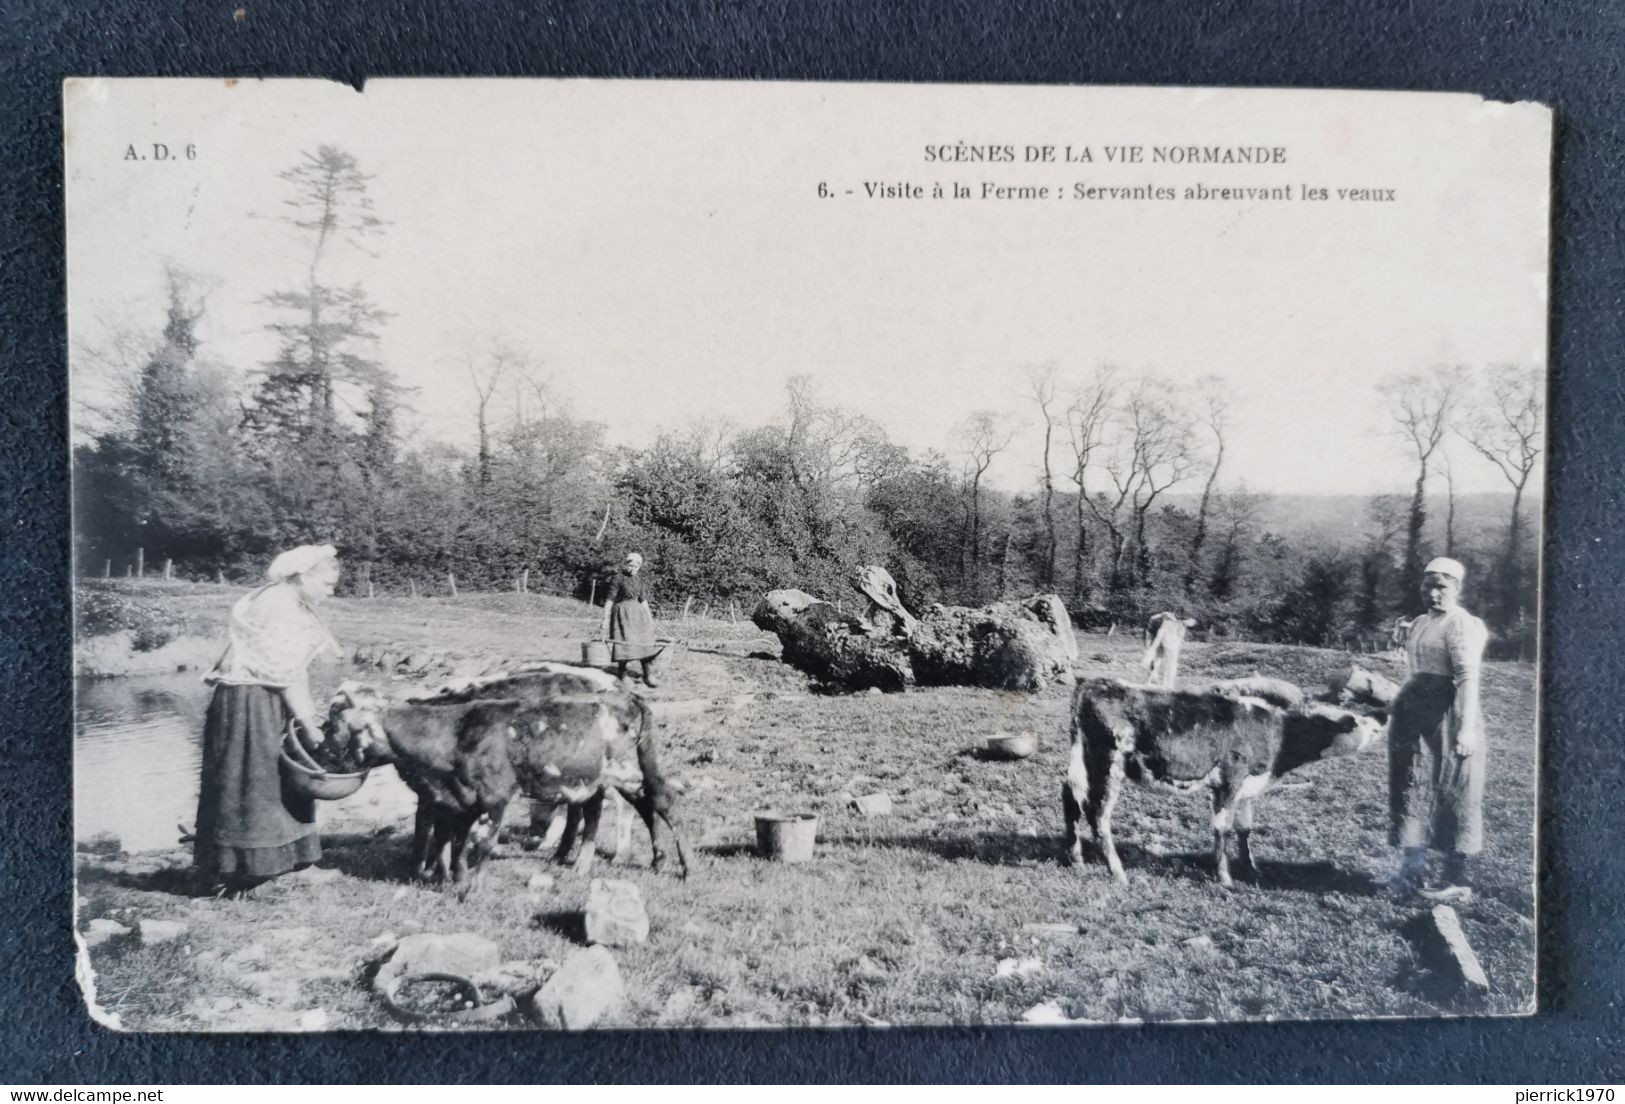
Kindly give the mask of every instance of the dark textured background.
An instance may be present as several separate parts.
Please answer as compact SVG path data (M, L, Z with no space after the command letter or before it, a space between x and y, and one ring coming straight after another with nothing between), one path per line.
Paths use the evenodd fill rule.
M1423 1080L1579 1083L1625 1080L1621 1055L1622 859L1618 597L1625 567L1620 545L1622 341L1625 4L1478 0L1302 0L1115 3L735 2L548 0L530 4L379 1L334 11L314 0L52 4L30 0L0 4L0 174L0 504L0 650L7 677L0 691L0 911L4 911L0 1082L739 1080ZM1547 635L1540 1016L1534 1020L1204 1027L477 1036L157 1037L114 1035L88 1021L72 977L68 531L59 82L65 75L324 76L359 84L365 77L424 74L543 75L910 81L1237 85L1470 91L1501 99L1537 99L1557 108L1552 417L1545 614Z

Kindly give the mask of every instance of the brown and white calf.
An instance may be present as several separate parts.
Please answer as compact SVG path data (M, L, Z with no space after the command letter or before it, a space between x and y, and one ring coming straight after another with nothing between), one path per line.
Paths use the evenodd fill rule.
M1078 864L1083 860L1077 821L1087 819L1113 877L1127 881L1112 835L1111 819L1124 779L1187 793L1206 789L1211 795L1215 858L1219 882L1231 885L1227 843L1233 828L1237 840L1239 865L1248 873L1255 869L1250 847L1254 800L1290 771L1315 761L1357 753L1382 737L1379 721L1337 707L1311 702L1284 709L1255 697L1222 690L1182 691L1130 685L1113 679L1081 682L1073 694L1070 759L1062 793L1069 859Z

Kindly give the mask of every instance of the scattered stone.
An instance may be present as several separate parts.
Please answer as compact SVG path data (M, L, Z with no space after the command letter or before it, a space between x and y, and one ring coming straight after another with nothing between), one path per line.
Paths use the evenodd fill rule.
M1023 924L1023 931L1030 934L1044 936L1077 935L1080 931L1077 924L1036 922Z
M1021 1015L1020 1022L1028 1024L1067 1024L1073 1022L1059 1001L1053 999L1033 1006Z
M1490 984L1485 971L1467 939L1457 914L1451 906L1440 904L1431 910L1432 925L1437 937L1433 958L1435 965L1461 985L1482 992L1488 992Z
M109 832L99 832L77 842L76 849L78 853L82 854L112 857L123 853L122 842L118 836Z
M543 890L552 888L555 884L556 880L552 874L538 873L531 876L527 882L527 890Z
M1039 830L1034 826L1026 826L1018 831L1022 836L1030 838L1037 838L1039 835Z
M892 798L889 794L881 792L867 795L855 799L852 803L852 808L861 815L871 817L890 815L893 810Z
M869 686L866 693L871 696L880 696L883 692L879 686Z
M888 975L888 971L878 962L867 955L861 955L854 965L852 972L854 976L862 980L877 981L885 979Z
M502 960L499 950L492 941L472 932L449 933L424 933L409 935L401 939L381 966L375 979L375 987L381 989L403 975L421 973L446 973L467 977L498 967Z
M1182 940L1182 946L1193 953L1205 956L1213 956L1217 954L1217 949L1211 936L1204 934Z
M494 969L475 975L470 979L488 996L504 994L520 999L530 996L537 990L546 976L558 969L558 964L546 959L533 961L517 960L505 962Z
M116 938L121 938L130 934L132 929L115 921L105 918L97 918L89 922L83 937L87 947L96 947Z
M330 1017L326 1010L317 1008L299 1013L298 1030L307 1032L324 1031L330 1027Z
M588 942L612 946L621 946L645 942L649 933L649 919L637 884L621 880L596 878L591 881L584 917L585 936Z
M681 1021L686 1018L699 1003L704 990L694 986L685 986L674 990L662 1006L661 1021L668 1023Z
M369 945L374 946L379 946L392 945L398 942L399 938L395 933L387 931L380 934L369 941Z
M1013 977L1026 979L1044 972L1044 963L1036 957L1018 958L1001 959L997 964L993 976L994 980Z
M305 884L320 884L330 882L342 877L342 872L335 869L308 866L283 876L283 880L292 881Z
M316 932L311 927L293 927L289 928L275 928L267 930L262 933L262 938L271 943L283 947L300 947L308 945L316 939Z
M545 1026L570 1030L579 1030L591 1027L616 1008L624 998L624 983L614 957L605 946L596 945L574 952L528 1002L529 1013Z
M838 791L830 800L833 804L844 807L853 805L856 800L855 795L847 790Z
M148 945L170 942L181 937L188 931L188 925L183 922L166 920L142 919L137 925L141 942Z

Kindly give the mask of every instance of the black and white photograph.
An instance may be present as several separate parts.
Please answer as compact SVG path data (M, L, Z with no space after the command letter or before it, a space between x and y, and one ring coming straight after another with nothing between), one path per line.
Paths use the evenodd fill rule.
M1551 111L1458 93L628 80L236 80L80 78L63 84L73 517L75 931L86 1016L126 1032L514 1031L1120 1024L1532 1015L1536 1010L1540 566L1545 483Z

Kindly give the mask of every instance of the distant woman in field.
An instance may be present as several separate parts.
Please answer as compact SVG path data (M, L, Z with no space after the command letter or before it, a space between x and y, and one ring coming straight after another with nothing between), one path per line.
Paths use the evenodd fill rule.
M290 718L300 722L313 744L323 739L320 717L309 689L307 667L319 653L339 654L338 645L315 612L314 603L332 594L341 572L333 545L306 545L281 553L269 565L266 584L235 603L229 618L230 644L205 681L215 687L205 720L200 789L194 847L194 864L211 878L218 889L233 891L249 888L269 878L316 862L321 854L313 799L283 791L278 760L282 741Z
M641 575L643 556L630 551L611 585L605 601L601 634L614 644L631 645L634 652L655 644L653 616L649 606L647 582ZM653 674L651 659L642 661L645 684L651 687L659 685ZM627 661L619 661L619 676L626 677Z
M1486 770L1486 750L1480 698L1480 668L1488 634L1484 622L1458 605L1465 569L1455 559L1437 558L1426 564L1422 592L1428 610L1410 625L1407 641L1408 677L1393 704L1389 728L1390 843L1403 850L1399 869L1385 883L1397 892L1421 891L1437 899L1470 897L1470 858L1481 851L1483 843L1482 803ZM1424 891L1422 876L1429 848L1446 853L1445 886Z

